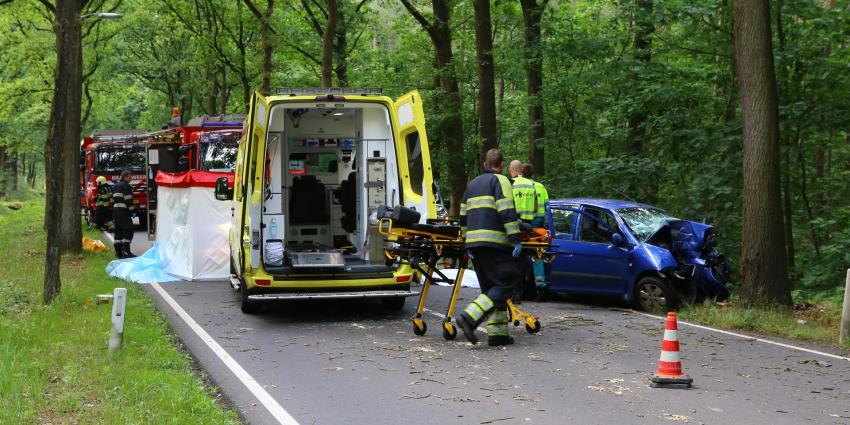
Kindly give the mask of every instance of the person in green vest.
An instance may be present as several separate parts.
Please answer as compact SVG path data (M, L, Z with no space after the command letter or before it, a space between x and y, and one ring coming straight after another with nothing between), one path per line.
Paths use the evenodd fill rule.
M532 222L533 227L547 227L546 212L549 201L548 191L542 183L532 180L535 191L535 195L534 216ZM534 286L539 298L541 293L546 288L545 271L544 263L541 259L531 258L532 265ZM530 179L533 175L534 170L531 164L527 163L522 165L523 171L523 175ZM534 290L527 287L524 292L530 293Z
M509 171L513 181L512 186L513 190L515 207L520 220L529 223L531 223L535 216L535 207L536 193L533 181L525 177L523 171L524 167L520 160L512 160L509 166Z

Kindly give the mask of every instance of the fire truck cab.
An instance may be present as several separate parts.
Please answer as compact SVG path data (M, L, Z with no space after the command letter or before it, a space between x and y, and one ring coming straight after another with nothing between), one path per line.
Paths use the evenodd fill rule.
M278 89L275 95L265 97L257 93L253 96L238 151L234 186L230 189L226 178L217 179L215 199L233 201L233 215L229 239L231 262L231 285L240 292L243 313L261 312L261 302L272 300L323 298L379 298L390 308L402 308L406 296L417 295L409 289L413 271L408 265L387 265L384 251L385 243L378 231L376 212L380 205L403 205L421 212L421 222L436 217L436 205L421 96L416 90L394 100L381 94L381 89Z
M92 224L95 210L95 197L97 189L96 179L103 175L110 184L118 180L122 171L127 170L132 171L133 202L136 207L140 219L144 216L147 200L146 190L147 180L145 176L145 145L137 139L145 132L138 130L112 130L108 131L96 131L81 141L81 206L87 221Z

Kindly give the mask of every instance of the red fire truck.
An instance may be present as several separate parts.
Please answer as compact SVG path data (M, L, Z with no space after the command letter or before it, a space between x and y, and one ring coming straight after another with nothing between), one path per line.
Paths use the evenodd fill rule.
M177 187L200 186L214 187L215 181L218 177L226 176L232 180L235 167L238 144L242 134L244 115L221 115L219 116L207 116L191 119L187 125L153 133L143 136L147 150L147 174L151 179L147 197L148 203L147 210L149 226L149 238L154 239L157 208L157 185Z
M110 130L106 131L96 131L81 141L81 164L80 168L81 202L81 207L88 223L93 223L95 210L95 197L97 189L96 179L103 175L110 184L118 180L122 171L127 170L132 172L133 201L137 209L139 220L144 220L147 201L147 180L145 176L145 144L138 139L145 132L138 130Z

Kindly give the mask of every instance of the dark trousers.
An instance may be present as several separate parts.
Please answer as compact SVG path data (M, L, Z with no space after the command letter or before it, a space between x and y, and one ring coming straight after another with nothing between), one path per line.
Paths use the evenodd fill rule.
M134 231L133 231L132 227L128 229L116 228L115 233L115 243L126 243L128 247L132 240L134 235Z
M95 226L99 228L106 228L108 223L111 218L111 215L107 207L103 206L97 206L95 212Z
M516 260L512 257L509 250L487 247L470 248L473 255L472 261L479 281L481 292L492 300L496 309L503 309L507 307L506 300L510 298L516 284L520 277L519 271Z

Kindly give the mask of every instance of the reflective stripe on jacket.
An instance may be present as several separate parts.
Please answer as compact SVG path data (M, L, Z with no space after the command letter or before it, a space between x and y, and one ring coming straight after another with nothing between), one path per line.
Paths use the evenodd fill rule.
M536 190L536 200L535 217L541 217L545 219L546 215L546 203L548 203L549 199L548 191L542 183L535 181L533 183Z
M536 197L535 182L522 176L518 176L514 180L512 188L516 211L519 219L525 221L530 221L534 218Z
M514 203L512 186L508 178L491 170L485 170L483 174L479 175L470 182L461 201L459 219L465 239L466 247L492 247L509 249L515 244L520 242L519 224Z
M95 198L95 206L99 206L108 207L110 202L112 199L112 193L110 188L108 184L104 183L99 185L98 186Z

